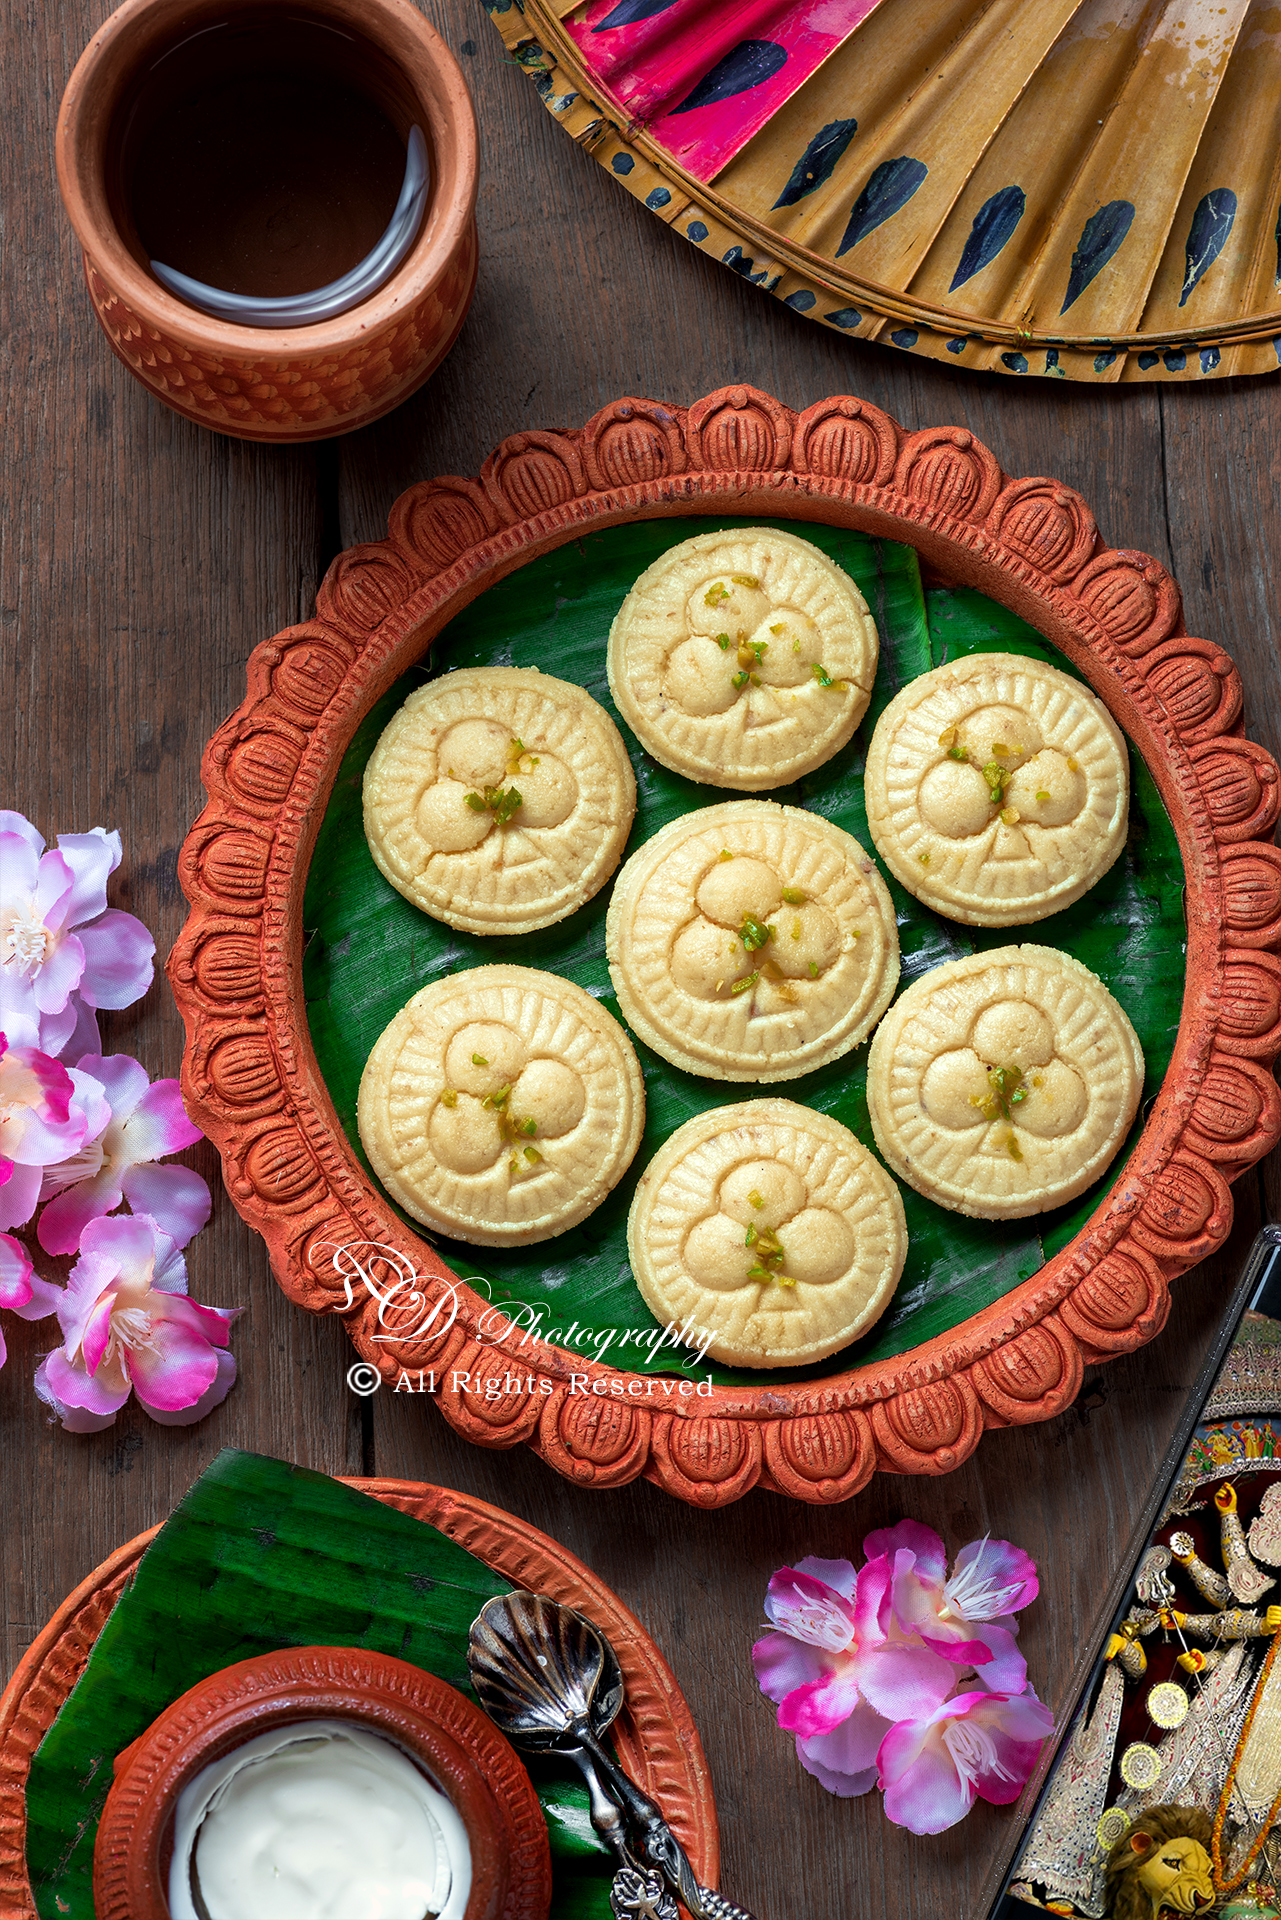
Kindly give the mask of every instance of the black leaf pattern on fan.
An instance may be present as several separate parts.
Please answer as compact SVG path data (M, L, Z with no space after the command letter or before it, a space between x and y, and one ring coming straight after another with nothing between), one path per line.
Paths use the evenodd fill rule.
M837 253L838 258L881 224L898 212L915 193L926 178L929 170L924 162L911 157L903 156L883 163L874 170L854 205L849 222Z
M1026 195L1019 185L1010 185L993 194L976 214L955 275L950 284L949 292L954 291L995 259L1012 235L1025 211Z
M1116 200L1101 207L1085 224L1071 262L1066 297L1059 313L1065 313L1116 253L1127 236L1135 215L1135 206L1126 200Z
M823 127L811 140L796 164L773 208L792 206L827 181L849 145L857 129L857 120L852 118L832 122Z
M619 4L591 30L596 33L638 23L665 11L677 4L677 0L620 0Z
M1199 202L1194 212L1186 243L1184 280L1179 305L1184 305L1204 274L1217 258L1227 241L1236 216L1238 201L1234 192L1226 188L1212 189Z
M672 114L682 114L729 98L763 84L786 65L788 54L784 47L771 40L748 40L741 41L708 71L684 100L672 110Z

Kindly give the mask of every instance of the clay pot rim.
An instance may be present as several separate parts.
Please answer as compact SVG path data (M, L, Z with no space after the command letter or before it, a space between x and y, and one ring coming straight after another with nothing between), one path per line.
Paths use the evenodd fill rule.
M233 1663L201 1679L166 1707L140 1736L115 1759L115 1776L101 1820L94 1864L95 1898L109 1915L127 1910L135 1920L168 1920L170 1909L159 1865L179 1794L207 1766L231 1754L257 1735L318 1718L344 1720L391 1741L416 1762L454 1804L467 1829L474 1861L467 1913L546 1914L552 1892L550 1855L536 1793L526 1770L506 1739L474 1703L429 1670L376 1650L322 1646L287 1647ZM543 1830L543 1848L530 1847L537 1827Z
M421 104L427 127L432 169L431 190L423 229L404 263L367 300L326 322L288 329L244 327L217 320L184 304L143 271L123 242L109 208L101 172L94 161L125 77L133 72L135 44L146 44L148 26L157 15L172 15L175 27L186 10L182 0L126 0L95 32L72 71L60 104L55 145L58 182L63 204L84 253L137 315L191 349L220 354L239 362L295 361L328 349L338 350L411 310L448 268L473 223L478 184L478 135L471 101L461 69L439 33L408 0L304 0L334 18L347 17L352 28L396 64ZM220 0L227 13L235 13L247 0Z

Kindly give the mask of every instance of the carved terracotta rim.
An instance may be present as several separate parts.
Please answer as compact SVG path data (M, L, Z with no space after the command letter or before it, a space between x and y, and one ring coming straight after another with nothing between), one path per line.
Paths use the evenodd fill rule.
M445 1417L476 1444L501 1448L524 1441L580 1485L615 1486L643 1474L696 1505L723 1505L758 1483L815 1503L849 1499L875 1471L949 1472L970 1454L984 1429L1057 1415L1077 1394L1083 1365L1144 1344L1168 1314L1168 1281L1219 1246L1232 1224L1231 1181L1281 1138L1281 1097L1269 1070L1281 1046L1281 856L1270 843L1281 797L1276 762L1243 735L1241 679L1218 644L1186 635L1177 584L1153 558L1104 546L1082 497L1050 478L1011 479L969 431L951 426L908 433L869 403L838 395L795 413L759 390L724 387L686 409L621 398L576 431L518 433L493 452L477 480L448 477L413 486L392 508L388 539L348 549L328 570L313 618L254 649L245 702L211 739L202 767L210 801L183 846L179 874L192 909L168 967L189 1037L182 1082L189 1109L219 1147L233 1203L265 1237L284 1292L311 1311L342 1312L358 1352L390 1382L405 1368L434 1368ZM644 1379L545 1345L519 1368L474 1337L486 1303L452 1277L375 1190L346 1143L309 1046L301 979L302 896L313 844L341 757L364 714L455 614L499 578L584 532L639 519L702 513L818 521L907 542L944 575L986 593L1038 627L1080 669L1142 751L1176 828L1186 870L1189 975L1171 1068L1124 1175L1071 1244L1003 1299L908 1354L802 1385L769 1382L656 1405ZM459 1315L445 1338L391 1340L420 1317L353 1297L331 1264L334 1245L384 1244L417 1269L429 1300L457 1284Z
M471 1855L471 1883L464 1920L547 1920L553 1886L547 1827L529 1775L509 1743L480 1708L438 1677L391 1655L358 1648L308 1645L241 1660L203 1679L172 1703L115 1761L114 1777L96 1833L93 1876L95 1920L172 1920L168 1896L177 1798L202 1770L259 1735L314 1719L339 1719L389 1739L418 1758L457 1810L467 1831Z
M715 1887L719 1872L719 1839L711 1780L695 1724L670 1668L638 1619L598 1577L558 1543L526 1523L477 1498L450 1490L405 1480L345 1478L341 1482L432 1525L518 1587L538 1591L580 1609L604 1630L618 1656L626 1684L626 1702L613 1731L621 1763L663 1810L688 1853L702 1884ZM38 1920L25 1867L26 1785L34 1753L84 1669L98 1635L158 1528L152 1528L117 1550L68 1596L22 1659L0 1701L0 1911L11 1920Z

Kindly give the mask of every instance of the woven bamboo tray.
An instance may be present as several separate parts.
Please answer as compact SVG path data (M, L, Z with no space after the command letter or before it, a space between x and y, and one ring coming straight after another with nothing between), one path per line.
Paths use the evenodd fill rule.
M971 369L1099 382L1217 377L1275 371L1281 356L1281 39L1262 0L1040 0L628 0L490 0L494 22L549 110L579 144L674 231L785 304L831 328Z

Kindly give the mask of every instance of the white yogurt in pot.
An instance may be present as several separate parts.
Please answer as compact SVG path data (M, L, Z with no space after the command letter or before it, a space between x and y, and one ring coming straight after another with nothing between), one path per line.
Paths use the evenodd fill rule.
M176 1808L168 1902L173 1920L396 1920L463 1920L472 1881L467 1832L456 1809L397 1745L351 1722L315 1719L295 1723L256 1737L204 1769L180 1794Z

